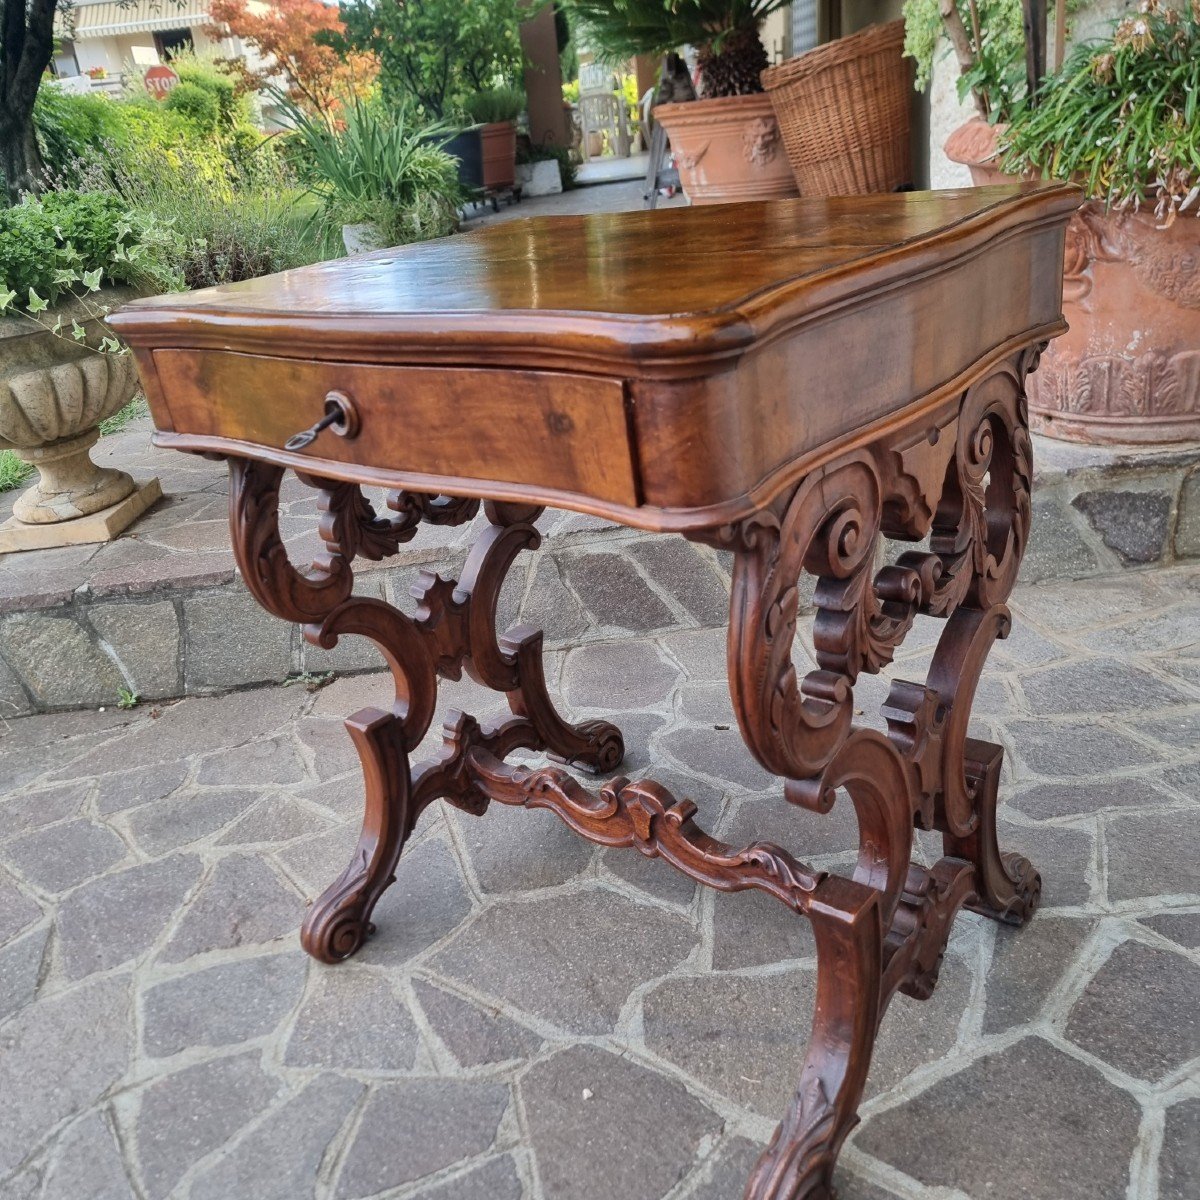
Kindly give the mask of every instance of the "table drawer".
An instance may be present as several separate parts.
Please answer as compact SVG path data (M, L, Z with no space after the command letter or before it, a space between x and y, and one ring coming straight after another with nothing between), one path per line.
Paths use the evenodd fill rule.
M279 450L290 437L321 419L327 394L334 390L350 398L360 420L357 437L341 437L328 430L304 452L305 457L398 472L538 486L636 507L639 501L626 409L626 385L619 379L551 372L363 365L283 359L208 350L155 350L156 407L162 406L175 433L232 438Z

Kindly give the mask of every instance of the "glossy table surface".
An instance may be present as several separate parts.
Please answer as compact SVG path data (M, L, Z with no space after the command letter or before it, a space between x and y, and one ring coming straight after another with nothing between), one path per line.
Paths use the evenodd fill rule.
M137 301L111 320L136 354L163 445L261 457L335 478L446 494L532 500L607 515L647 529L697 529L750 512L820 459L914 404L930 404L963 387L1014 346L1061 333L1062 229L1079 196L1070 186L1025 184L941 192L787 201L516 221L445 239L317 265L243 283ZM301 456L283 450L289 437L318 420L331 390L350 395L362 413L360 436L322 438Z
M533 337L546 334L543 316L583 318L609 327L606 336L644 346L672 326L732 326L791 302L812 310L839 291L838 282L886 265L899 272L912 270L924 252L971 244L972 235L992 237L1015 224L1077 206L1074 189L1029 184L932 192L784 201L583 216L543 217L493 225L468 234L333 261L241 283L135 302L119 319L123 334L135 338L168 327L184 338L219 327L235 347L261 322L320 328L328 338L342 332L421 341L473 330L483 339L523 323Z

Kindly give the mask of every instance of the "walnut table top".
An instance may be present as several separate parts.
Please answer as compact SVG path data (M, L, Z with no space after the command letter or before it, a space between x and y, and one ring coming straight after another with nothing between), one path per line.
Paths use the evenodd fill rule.
M1078 202L1074 188L1024 186L795 201L520 221L495 225L468 235L330 262L240 284L137 302L112 319L136 352L163 445L249 453L299 467L315 454L333 478L452 494L529 499L601 514L646 529L696 529L743 517L790 484L819 457L873 431L897 413L962 388L979 369L1020 342L1061 333L1062 223ZM327 437L304 457L281 452L289 436L320 418L327 391L350 393L362 417L356 438Z

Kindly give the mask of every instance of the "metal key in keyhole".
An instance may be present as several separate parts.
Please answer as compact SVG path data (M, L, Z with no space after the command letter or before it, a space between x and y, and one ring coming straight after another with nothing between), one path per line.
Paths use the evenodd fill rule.
M336 432L349 434L353 424L352 413L348 400L339 393L333 392L327 396L325 403L325 415L310 428L291 437L284 445L285 450L296 452L304 449L316 441L320 434L327 429L334 427Z

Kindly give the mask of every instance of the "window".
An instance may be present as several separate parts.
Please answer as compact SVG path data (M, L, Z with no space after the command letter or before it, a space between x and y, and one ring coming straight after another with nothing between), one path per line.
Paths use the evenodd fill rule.
M192 33L189 28L181 28L162 31L154 33L154 42L160 58L165 61L181 52L194 52L194 42Z

